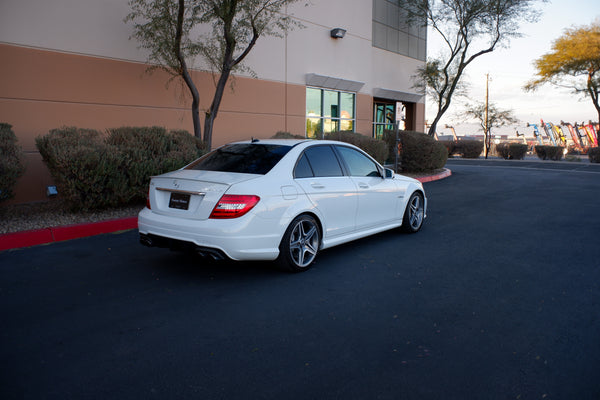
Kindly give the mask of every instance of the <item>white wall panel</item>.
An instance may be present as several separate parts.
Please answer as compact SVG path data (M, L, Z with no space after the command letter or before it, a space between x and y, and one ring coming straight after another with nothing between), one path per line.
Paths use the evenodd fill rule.
M122 21L130 10L126 0L1 0L0 5L0 41L27 46L106 57L138 61L143 61L147 58L145 52L137 49L136 41L130 41L131 27Z
M412 93L410 77L421 63L416 60L372 47L372 0L306 0L289 7L287 11L305 26L291 31L286 38L262 37L247 58L246 65L254 71L259 79L304 85L307 72L366 83L360 92L372 95L372 88L380 87ZM1 0L0 5L0 41L27 46L105 57L144 62L148 54L133 40L128 40L132 32L131 25L122 21L130 10L126 0ZM330 38L329 31L337 27L347 29L346 37L340 39ZM190 64L195 68L202 69L202 60L196 60Z

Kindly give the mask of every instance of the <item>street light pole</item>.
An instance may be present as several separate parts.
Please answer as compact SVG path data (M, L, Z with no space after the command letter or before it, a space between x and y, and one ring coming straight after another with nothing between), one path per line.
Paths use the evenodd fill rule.
M485 142L485 159L487 159L489 150L491 146L490 130L489 127L488 122L489 100L489 72L486 75L486 83L485 106L485 134L484 138Z

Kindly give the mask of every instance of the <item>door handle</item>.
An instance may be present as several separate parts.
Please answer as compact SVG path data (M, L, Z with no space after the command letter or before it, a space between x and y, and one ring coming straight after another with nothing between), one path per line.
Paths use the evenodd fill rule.
M316 189L321 189L325 188L325 186L319 183L311 183L311 186Z
M360 183L358 184L359 188L364 189L369 189L369 185L364 183Z

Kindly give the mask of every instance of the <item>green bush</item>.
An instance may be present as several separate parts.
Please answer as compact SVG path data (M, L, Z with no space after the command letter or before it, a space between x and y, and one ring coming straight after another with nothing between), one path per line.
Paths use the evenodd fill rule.
M453 150L451 154L460 154L462 158L474 159L479 157L483 151L484 145L483 141L475 140L460 140L453 142Z
M528 150L528 145L521 143L501 143L496 145L496 151L498 155L505 159L510 159L523 160Z
M23 154L20 147L16 144L17 140L16 136L12 130L12 125L5 123L0 123L0 202L10 199L14 197L14 188L18 179L23 173L25 169L23 162Z
M72 127L50 130L47 135L36 138L36 144L54 179L59 192L73 209L98 209L117 206L136 201L141 201L145 198L150 177L159 174L182 167L205 152L202 142L185 131L176 131L168 132L162 127L128 127L109 129L106 138L98 131Z
M433 138L423 133L408 131L400 131L400 156L401 162L400 167L403 172L417 172L430 171L442 168L446 163L448 155L447 149L444 145Z
M543 160L551 160L560 161L563 156L564 148L560 146L535 145L535 151L538 157Z
M388 155L388 146L383 140L379 140L372 137L353 132L345 131L328 133L324 135L324 140L336 140L352 144L360 148L371 156L380 163L384 163Z
M591 163L600 163L600 147L596 147L594 148L590 148L588 151L588 156Z

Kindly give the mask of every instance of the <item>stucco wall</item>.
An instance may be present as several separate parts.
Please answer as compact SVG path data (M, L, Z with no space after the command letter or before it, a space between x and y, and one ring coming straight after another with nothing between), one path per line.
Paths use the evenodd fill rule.
M75 126L103 130L110 127L159 125L172 129L193 130L190 113L190 101L187 89L177 81L166 87L168 77L164 72L145 73L147 52L131 39L132 25L122 21L130 11L126 0L3 0L0 4L0 121L10 123L27 155L27 172L18 184L16 202L44 200L46 187L51 183L51 178L35 148L35 137L62 126ZM416 60L372 47L372 2L361 0L311 0L307 7L303 1L289 7L286 11L303 25L281 38L269 37L261 38L245 62L259 79L242 74L236 75L227 89L214 127L213 146L251 137L269 137L279 130L303 135L305 131L306 74L317 74L364 83L356 95L356 131L365 134L372 132L374 90L385 89L411 93L413 71L422 63ZM202 70L202 60L192 60L193 78L200 92L201 111L208 108L214 94L214 78ZM424 104L416 104L415 114L417 129L424 124ZM344 39L332 39L328 32L336 26L347 30Z

